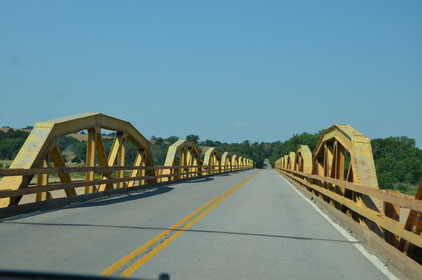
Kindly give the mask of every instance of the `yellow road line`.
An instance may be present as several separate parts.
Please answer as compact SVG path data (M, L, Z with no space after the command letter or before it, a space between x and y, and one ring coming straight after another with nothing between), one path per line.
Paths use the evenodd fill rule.
M186 230L192 226L210 211L220 203L236 191L245 184L256 175L261 171L257 172L231 189L230 193L227 194L219 200L217 201L187 224L178 231L171 236L162 243L160 244L150 252L138 260L123 272L120 276L125 277L129 277L144 264L173 241L179 236Z
M226 198L252 178L260 172L259 171L241 182L232 188L226 191L222 194L213 199L168 229L164 231L146 243L112 265L105 270L100 274L105 275L111 275L123 266L152 246L157 242L168 235L181 226L197 215L198 216L189 223L181 229L187 229L186 226L191 226L198 220L198 217L203 217L204 214L198 215L202 211L211 205L216 202L216 205ZM168 240L173 240L184 231L179 231L174 234ZM160 246L167 242L163 242L163 243L156 247L156 249L160 247L161 249L154 253L149 259L163 248L165 248ZM209 210L205 210L204 213L206 213L210 210L216 206L211 206ZM149 253L145 257L155 251L155 249ZM143 263L136 268L138 269ZM172 237L177 234L175 238ZM136 269L135 270L128 275L133 273ZM126 272L125 270L122 275ZM129 270L132 266L131 267L126 270ZM219 201L217 200L222 199ZM196 221L193 223L191 222ZM143 258L139 259L142 260Z

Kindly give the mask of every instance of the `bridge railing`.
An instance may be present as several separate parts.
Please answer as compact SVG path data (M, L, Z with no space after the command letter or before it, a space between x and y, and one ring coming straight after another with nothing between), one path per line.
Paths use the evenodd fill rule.
M110 187L104 189L128 188L136 186L146 185L168 181L179 181L188 178L196 178L203 177L202 172L210 174L216 174L215 168L218 168L220 174L234 171L231 166L217 165L206 166L198 165L196 166L136 166L86 167L37 168L27 169L0 169L0 177L22 176L27 178L31 181L36 181L32 178L37 177L36 182L29 183L27 187L15 190L10 189L0 190L0 198L14 198L34 194L49 193L55 191L71 189L84 188L95 185L95 189L100 189L100 186L105 185ZM66 173L67 177L71 174L86 173L91 171L94 175L92 180L74 179L70 182L66 183L60 182L49 182L45 184L39 183L43 180L38 180L39 177L51 175L59 177ZM130 176L135 170L137 175L140 170L148 171L152 171L154 175ZM241 165L235 170L243 170L251 168L249 165ZM106 179L102 176L106 171L112 174ZM117 173L122 171L124 175L122 178L118 178ZM39 200L39 195L35 197L35 202ZM168 171L165 175L164 169ZM142 173L147 175L147 172Z
M336 209L346 214L362 226L367 228L401 251L422 263L422 181L415 197L408 196L396 190L384 190L379 188L377 180L370 139L349 125L334 125L323 132L313 153L304 145L300 145L296 151L282 157L274 163L274 168L288 179L302 186L307 190Z
M35 198L29 198L38 202L58 197L73 197L83 194L101 193L106 190L129 188L139 185L171 181L244 169L253 167L253 162L245 158L238 159L234 154L236 161L232 162L231 157L225 153L224 162L221 162L220 153L216 148L209 148L202 163L201 152L196 143L183 138L169 146L164 166L154 166L151 144L131 123L99 113L84 113L82 114L36 123L30 134L7 170L0 170L0 207L5 208L22 204L21 199L28 200L28 194L35 194ZM78 148L86 150L86 157L77 164L85 167L73 167L73 159L65 155L64 139L70 136L80 142ZM83 132L85 136L80 141L78 135ZM113 131L107 136L104 131Z
M312 175L297 171L290 170L285 168L277 168L278 171L287 176L297 183L303 186L317 194L321 194L348 208L352 211L370 220L390 233L383 235L387 241L401 250L404 250L407 242L422 248L422 237L418 232L412 232L415 219L418 219L418 214L422 213L422 201L404 194L358 185L348 182L316 175ZM367 195L373 198L378 199L384 202L386 211L384 213L360 206L357 202L340 195L334 191L336 187L341 188L348 189L363 195ZM409 222L405 226L395 219L393 212L399 212L398 207L402 207L410 209L413 220ZM329 189L319 186L323 183L331 185ZM419 189L419 197L422 193L422 186Z

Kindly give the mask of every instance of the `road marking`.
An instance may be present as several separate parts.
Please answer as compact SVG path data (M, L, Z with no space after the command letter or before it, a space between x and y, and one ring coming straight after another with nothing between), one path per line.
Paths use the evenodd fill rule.
M294 186L285 178L277 172L277 174L287 182L292 188L314 208L315 208L318 213L322 216L338 231L349 241L351 241L358 251L361 253L376 267L389 279L393 280L397 280L398 278L390 272L380 259L373 255L368 252L363 246L356 242L358 241L354 237L339 225L336 223L326 214L320 209L310 200L305 196Z
M119 269L138 256L162 239L174 232L175 233L141 258L122 273L121 276L129 276L132 274L150 259L174 240L186 230L194 224L213 208L244 185L261 171L258 171L222 194L213 199L168 229L164 231L146 243L112 265L101 273L103 275L111 275ZM173 231L186 223L188 223L178 231Z

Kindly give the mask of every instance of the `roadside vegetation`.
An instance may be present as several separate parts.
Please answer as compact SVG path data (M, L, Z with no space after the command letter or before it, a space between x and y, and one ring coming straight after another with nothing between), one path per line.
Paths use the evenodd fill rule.
M378 138L371 140L377 175L380 188L385 189L394 189L410 195L415 195L419 181L422 179L422 150L416 147L414 139L403 136L399 137ZM308 145L312 152L315 148L323 130L313 134L307 133L297 134L285 141L279 141L271 143L242 141L242 143L231 143L209 140L201 141L199 136L191 134L185 137L197 144L202 155L210 147L217 147L220 152L228 152L252 159L256 163L256 167L261 168L265 158L269 158L271 165L278 159L291 151L296 151L297 146L301 144ZM29 134L28 130L3 129L0 132L0 168L8 168ZM84 163L86 156L86 143L73 137L61 137L58 141L59 147L69 165L78 166ZM179 137L173 136L166 138L152 136L150 140L154 164L163 166L167 152L168 147L177 141ZM137 149L128 142L126 148L126 158L128 162L133 162L136 156ZM114 133L104 136L104 145L107 153L111 149Z

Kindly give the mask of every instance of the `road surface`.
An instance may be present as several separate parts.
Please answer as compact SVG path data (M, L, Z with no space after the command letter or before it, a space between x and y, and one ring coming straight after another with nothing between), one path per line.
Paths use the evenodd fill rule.
M16 269L131 276L153 278L163 271L169 273L172 279L386 279L385 275L355 248L354 244L344 237L281 177L274 170L268 169L259 170L255 169L165 186L154 190L134 192L83 203L57 210L38 213L5 220L0 225L0 269ZM175 225L181 230L165 231ZM152 248L146 245L152 239Z

